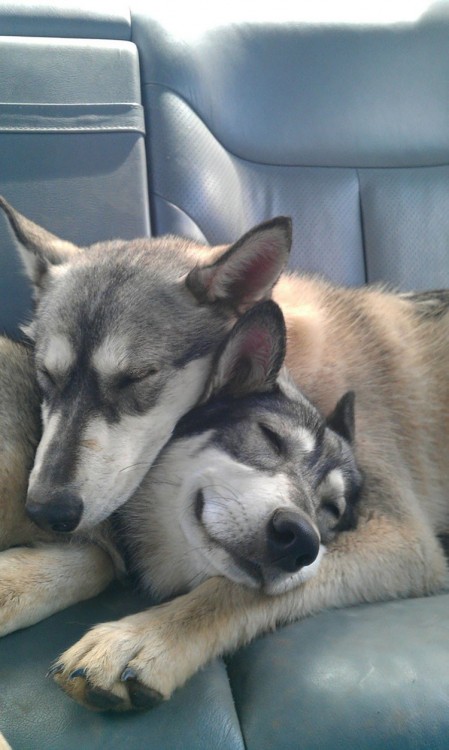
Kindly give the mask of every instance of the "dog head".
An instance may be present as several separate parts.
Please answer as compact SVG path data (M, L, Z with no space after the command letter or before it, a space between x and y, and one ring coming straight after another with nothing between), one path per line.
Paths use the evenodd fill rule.
M140 518L148 517L148 526L137 532L137 543L149 534L149 551L141 568L153 591L164 596L186 588L211 575L224 575L236 582L261 589L270 594L281 593L312 577L318 568L325 547L340 530L349 528L354 523L354 508L361 486L361 477L351 448L354 436L354 395L350 392L341 398L332 414L326 420L300 391L282 367L287 336L281 311L274 302L268 301L255 306L236 323L216 357L207 390L211 400L186 415L177 426L173 440L164 451L160 468L150 473L142 497L143 504L151 497L157 498L149 518L147 509ZM163 487L167 477L179 483L179 490ZM167 566L167 549L171 560Z
M27 505L29 516L40 526L63 532L89 528L102 521L129 498L170 436L178 419L199 400L209 372L210 362L217 345L242 311L269 295L286 262L291 244L290 221L281 217L251 230L232 246L210 250L176 237L105 242L82 249L49 233L14 210L4 199L0 201L14 232L25 268L33 285L36 302L35 316L25 332L34 340L37 377L41 389L43 432L30 478Z

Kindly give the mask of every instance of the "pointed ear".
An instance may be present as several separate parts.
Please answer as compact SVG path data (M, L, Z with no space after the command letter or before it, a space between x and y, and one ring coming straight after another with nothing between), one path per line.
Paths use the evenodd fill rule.
M51 267L62 264L82 252L77 246L61 239L29 220L13 208L4 198L0 195L0 206L6 214L17 241L19 252L27 274L35 287L35 291L39 292L45 285L48 273Z
M286 330L283 315L277 304L271 301L266 301L253 307L239 319L225 340L215 359L210 380L206 390L206 397L220 393L218 392L239 396L255 392L267 391L273 389L284 360L286 348Z
M186 280L187 286L200 303L210 303L223 300L241 313L256 303L269 298L272 290L287 262L291 246L292 236L291 220L286 217L278 217L252 229L231 246L216 262L208 266L197 266L189 274Z
M349 390L338 402L334 410L326 421L327 426L343 438L350 444L353 443L355 435L355 393Z

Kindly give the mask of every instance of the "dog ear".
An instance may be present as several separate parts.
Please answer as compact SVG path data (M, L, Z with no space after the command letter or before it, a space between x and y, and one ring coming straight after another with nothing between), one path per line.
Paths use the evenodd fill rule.
M355 392L349 391L341 397L334 410L326 421L327 426L343 438L350 444L354 443L355 431Z
M206 392L207 397L213 394L223 393L239 396L255 392L268 391L275 387L277 377L284 361L286 346L286 330L283 315L278 305L272 301L265 301L254 306L240 318L228 335L216 356L210 380Z
M9 204L4 198L0 195L0 206L7 216L18 243L19 252L27 274L34 286L37 295L45 285L50 268L64 263L74 256L82 252L76 245L61 239L44 229L22 215Z
M285 217L278 217L252 229L227 249L221 257L211 265L195 267L188 275L186 281L187 286L201 304L224 301L239 312L243 312L255 303L270 298L272 290L286 264L291 247L292 235L291 219Z

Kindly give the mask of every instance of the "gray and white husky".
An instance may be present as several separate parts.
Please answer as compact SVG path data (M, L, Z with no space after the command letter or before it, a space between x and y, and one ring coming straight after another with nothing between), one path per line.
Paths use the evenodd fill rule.
M142 585L160 599L191 589L211 576L220 575L272 595L284 592L312 577L320 563L324 545L331 541L338 531L354 527L354 507L362 484L351 447L354 431L353 393L343 395L327 422L293 382L285 369L280 373L285 354L286 334L282 314L275 302L262 302L243 315L228 335L213 364L208 392L210 401L194 409L179 421L171 440L131 500L119 511L122 529L121 538L126 544L131 569L138 572Z
M282 217L260 226L220 253L213 265L207 248L171 236L159 240L113 241L82 249L56 237L19 214L1 197L0 206L6 212L18 241L19 250L34 289L37 304L35 315L26 332L35 344L35 364L42 397L43 431L28 485L27 514L42 528L62 532L89 529L109 516L129 498L168 439L178 419L200 400L209 371L212 354L241 311L269 295L285 264L290 248L291 223Z
M294 380L323 414L329 414L343 393L357 393L355 458L364 478L353 529L341 528L332 540L332 526L350 521L345 515L348 475L323 463L323 483L312 467L320 450L324 457L338 438L325 428L323 453L318 439L320 432L303 423L296 436L296 467L300 490L293 490L289 471L281 473L278 486L276 460L284 462L289 443L280 424L291 424L280 407L285 398L296 402L292 384L280 375L278 392L254 398L249 427L241 433L237 408L201 412L212 429L197 434L189 416L178 428L176 446L183 446L176 471L168 478L180 491L175 496L192 498L176 520L186 559L177 557L174 519L166 519L166 546L161 545L151 565L152 586L159 594L195 586L172 601L125 619L95 627L61 657L54 677L65 691L84 705L124 709L167 697L210 659L236 648L259 634L330 607L430 594L449 589L449 569L440 540L449 530L447 443L449 438L449 293L404 296L373 287L345 290L321 279L282 273L290 248L290 221L281 217L251 230L230 247L208 248L179 238L100 243L84 250L47 233L2 201L36 294L37 308L27 334L33 339L33 356L6 340L0 340L0 635L37 621L68 605L99 592L115 575L110 556L97 543L81 542L90 535L98 542L108 517L131 499L153 464L153 488L167 498L167 477L155 484L165 454L157 458L179 420L202 398L219 395L228 354L235 349L228 338L224 357L216 352L239 318L255 304L272 297L281 307L287 330L286 364ZM254 365L240 363L239 373L268 372L266 351L273 352L265 333L245 337ZM352 396L346 396L336 413L341 451L350 450ZM247 451L255 463L262 445L268 476L236 463L231 446ZM187 462L210 456L186 481L190 490L179 486ZM220 490L192 475L212 478L215 466L227 472ZM249 524L241 526L238 508L247 507ZM260 498L261 515L255 509L252 480ZM42 397L43 434L39 435L38 408ZM276 417L267 409L269 399L281 409ZM11 547L47 539L47 546ZM184 457L197 444L199 453L190 460ZM27 509L37 526L24 513L29 468ZM41 397L32 378L36 369ZM77 543L60 542L74 534ZM137 544L146 557L145 539Z
M327 421L303 395L282 367L286 345L286 331L281 311L274 301L265 301L246 312L229 333L215 359L207 389L209 401L191 411L177 424L174 434L132 498L117 513L114 524L117 542L124 552L130 572L136 575L141 587L158 600L180 595L217 576L273 597L296 589L316 575L325 551L325 545L356 525L356 505L363 482L351 446L354 434L354 398L351 392L344 395ZM109 691L91 684L92 673L76 646L60 658L50 672L63 686L66 679L83 692L81 700L91 708L106 709L149 708L165 695L147 684L141 673L151 671L153 658L138 654L138 669L126 647L116 649L115 663L110 675L119 684ZM138 651L144 653L147 637L151 642L151 630L140 632ZM184 659L182 639L175 662ZM115 628L128 627L126 617Z

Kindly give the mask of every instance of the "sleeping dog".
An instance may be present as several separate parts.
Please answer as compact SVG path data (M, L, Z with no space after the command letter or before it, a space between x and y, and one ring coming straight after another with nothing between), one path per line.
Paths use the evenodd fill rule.
M21 348L4 340L0 347L0 428L5 449L0 454L0 580L0 634L9 633L101 590L114 577L107 518L131 500L170 436L178 420L203 397L217 393L209 375L221 344L242 313L272 296L281 307L287 326L286 363L294 380L322 413L329 414L344 392L357 393L357 462L364 475L354 530L342 528L323 553L317 518L308 522L306 537L316 555L314 575L293 588L283 584L301 571L274 577L260 561L252 568L245 553L238 562L232 540L217 533L219 502L211 506L209 493L201 487L192 501L196 513L182 532L190 530L192 547L199 542L197 567L221 574L190 582L197 587L169 604L113 625L96 628L62 658L55 677L69 694L90 706L89 690L124 708L134 705L129 690L153 690L156 697L166 697L209 659L251 639L257 633L328 607L436 593L448 587L448 569L439 537L449 529L447 440L449 436L449 296L447 292L399 295L378 288L342 289L316 278L282 274L290 248L290 222L281 217L254 228L229 247L209 248L191 241L170 237L101 243L82 249L43 230L0 199L11 225L37 300L36 311L27 329L34 351L23 360ZM143 635L152 666L151 675L137 668ZM241 546L252 556L261 544L259 536ZM324 512L336 523L340 521L338 502ZM339 405L343 414L351 410L350 395ZM277 534L275 514L264 526ZM339 472L330 477L331 491L340 483ZM121 673L117 653L122 654L127 666ZM154 589L165 589L154 572ZM263 421L265 438L269 441L270 425ZM274 429L273 445L283 443ZM39 423L39 401L42 405L42 434ZM98 543L104 524L106 541Z
M354 434L354 398L351 392L342 397L326 421L282 368L286 344L286 331L281 311L273 301L261 302L242 316L225 340L213 364L206 403L192 410L178 423L173 436L132 498L114 517L118 545L124 549L129 570L136 575L142 588L157 599L178 596L170 603L94 629L57 662L51 672L63 687L70 683L77 698L91 707L105 709L144 708L170 695L174 686L188 677L199 652L213 656L221 638L222 618L226 615L224 650L232 649L278 623L279 595L288 592L293 600L301 601L303 585L317 574L327 549L341 532L355 528L356 505L363 482L351 448ZM202 598L204 589L214 591L225 579L235 592L246 586L260 606L255 622L243 602L238 617L226 593L210 608ZM239 631L247 615L246 633ZM281 620L295 619L294 607L290 616ZM202 627L203 618L208 621L207 630ZM194 643L189 641L198 627Z

